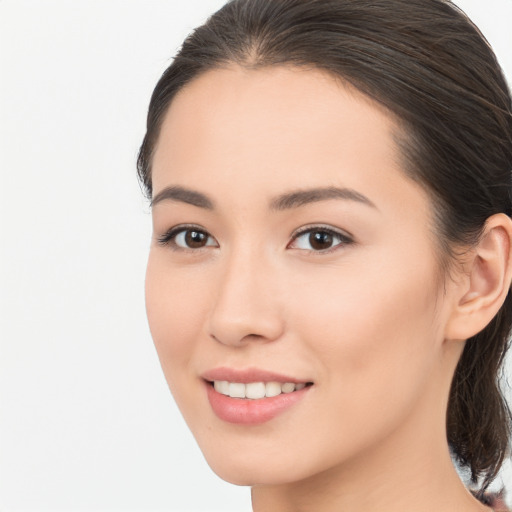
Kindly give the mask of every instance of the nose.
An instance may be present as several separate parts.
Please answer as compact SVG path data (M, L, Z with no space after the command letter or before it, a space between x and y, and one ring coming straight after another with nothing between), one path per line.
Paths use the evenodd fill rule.
M220 274L217 292L210 316L210 336L216 341L228 346L242 346L252 341L268 342L277 340L282 334L284 329L284 321L279 301L278 282L275 269L258 254L249 255L244 253L223 262L223 270Z

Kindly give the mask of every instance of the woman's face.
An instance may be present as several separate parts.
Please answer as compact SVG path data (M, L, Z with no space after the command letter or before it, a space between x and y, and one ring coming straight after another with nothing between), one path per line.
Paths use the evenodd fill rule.
M147 270L146 295L149 323L165 376L179 407L211 466L221 477L238 484L279 483L297 481L330 469L347 467L400 449L400 443L424 442L444 415L449 377L443 353L444 328L450 313L450 288L440 294L439 273L428 195L400 170L400 158L392 135L398 131L392 119L380 108L353 89L317 71L282 68L247 70L234 67L206 72L176 95L165 118L153 160L153 238Z

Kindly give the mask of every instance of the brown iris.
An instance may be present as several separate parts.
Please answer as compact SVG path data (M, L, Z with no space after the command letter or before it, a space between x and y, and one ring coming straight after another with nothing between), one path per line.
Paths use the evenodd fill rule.
M188 230L185 234L185 239L186 245L190 248L200 248L206 246L208 239L208 235L202 231L192 230Z
M331 247L333 243L333 236L329 233L325 231L315 231L310 233L309 238L309 242L312 248L316 250L323 250L327 249Z

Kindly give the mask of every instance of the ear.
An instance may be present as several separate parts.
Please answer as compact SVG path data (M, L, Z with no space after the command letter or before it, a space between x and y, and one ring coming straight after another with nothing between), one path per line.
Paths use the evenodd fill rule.
M457 282L453 308L445 330L445 339L458 340L466 340L482 331L491 321L498 312L503 304L511 287L512 275L512 221L506 214L495 214L487 220L483 234L479 243L469 254L468 260L464 264L464 273L461 280Z

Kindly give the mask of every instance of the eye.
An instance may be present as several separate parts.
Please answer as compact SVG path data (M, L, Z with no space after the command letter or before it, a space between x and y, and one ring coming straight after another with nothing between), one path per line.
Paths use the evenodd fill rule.
M191 226L189 227L179 226L169 230L169 231L162 236L158 238L158 243L162 245L169 245L176 249L200 249L206 247L218 247L218 245L214 238L207 232L199 227Z
M341 245L353 244L352 238L347 235L326 227L315 227L313 228L308 228L295 234L288 248L298 249L317 252L325 252L335 248Z

